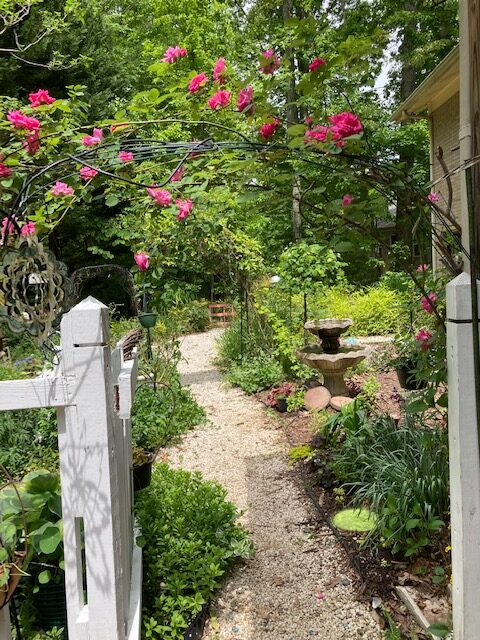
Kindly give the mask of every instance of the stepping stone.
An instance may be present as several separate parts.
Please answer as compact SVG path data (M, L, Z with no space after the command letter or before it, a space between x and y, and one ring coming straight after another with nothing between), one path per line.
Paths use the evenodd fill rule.
M329 404L331 399L331 395L327 388L323 386L318 386L308 390L305 394L304 399L304 403L305 407L309 410L321 410L327 408Z
M335 396L331 398L330 402L330 406L337 411L340 411L343 406L352 402L353 402L353 399L349 397L343 396Z

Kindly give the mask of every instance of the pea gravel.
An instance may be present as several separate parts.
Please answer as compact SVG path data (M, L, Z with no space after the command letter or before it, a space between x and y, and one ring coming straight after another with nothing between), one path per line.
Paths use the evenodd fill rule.
M227 385L212 362L215 355L215 341L222 329L215 329L206 333L187 336L182 341L183 360L179 367L184 385L189 385L198 402L206 409L210 424L187 434L179 446L169 448L166 452L171 465L190 470L199 470L206 478L220 482L228 490L229 498L243 511L242 520L251 533L256 550L255 556L232 572L213 604L211 617L204 636L205 640L333 640L380 639L381 635L369 603L357 601L355 577L350 570L344 552L328 528L317 526L314 513L302 490L297 484L287 463L287 443L277 423L256 400Z

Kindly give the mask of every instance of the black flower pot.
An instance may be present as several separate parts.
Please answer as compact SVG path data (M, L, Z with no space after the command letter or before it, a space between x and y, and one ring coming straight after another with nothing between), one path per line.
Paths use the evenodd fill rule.
M287 404L287 399L285 398L280 398L276 400L276 404L275 407L277 411L283 413L287 412L288 405Z
M158 316L158 314L154 313L141 313L138 317L140 323L142 327L147 328L153 328L156 324Z
M412 391L421 389L426 387L427 383L424 381L419 381L413 378L413 367L404 366L402 367L397 367L396 370L400 385L404 389Z
M184 640L201 640L206 622L208 617L209 607L207 603L203 608L192 621L186 631L185 630Z
M133 477L134 491L138 491L146 488L150 485L151 481L152 471L152 466L153 460L144 463L140 465L133 467Z
M65 580L63 571L55 579L45 584L40 584L37 592L33 594L33 604L37 615L36 620L41 629L47 631L55 627L64 629L64 638L67 638L67 615L65 585Z

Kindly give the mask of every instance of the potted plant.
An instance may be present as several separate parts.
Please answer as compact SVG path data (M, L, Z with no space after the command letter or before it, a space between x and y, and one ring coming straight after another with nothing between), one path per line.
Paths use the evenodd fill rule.
M266 402L267 406L273 407L278 411L282 413L286 412L288 407L287 402L287 398L293 394L295 390L295 384L288 382L276 387L272 388L269 393L267 397Z
M420 381L415 378L418 350L413 336L407 335L401 335L396 337L394 342L395 356L389 360L389 365L395 368L399 381L401 387L408 390L415 390L425 387L425 381Z
M139 491L150 486L152 471L152 466L156 453L147 451L141 447L135 445L132 449L133 473L133 479L134 491Z
M139 252L134 255L134 259L137 265L138 269L142 274L142 311L138 316L141 326L148 329L154 327L157 321L158 315L157 313L148 310L146 287L146 278L145 274L149 267L149 256L143 252Z

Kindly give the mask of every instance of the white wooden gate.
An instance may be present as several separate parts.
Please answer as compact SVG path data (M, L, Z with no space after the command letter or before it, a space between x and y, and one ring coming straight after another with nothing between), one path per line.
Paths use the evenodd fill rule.
M109 315L107 307L90 296L76 306L62 318L60 363L51 374L32 379L0 382L0 411L47 407L57 408L64 537L66 592L69 640L137 640L140 636L142 566L141 550L134 543L131 431L130 417L137 376L137 357L135 351L131 360L124 360L122 342L111 352L109 345ZM7 609L0 611L0 640L8 640L11 636Z

